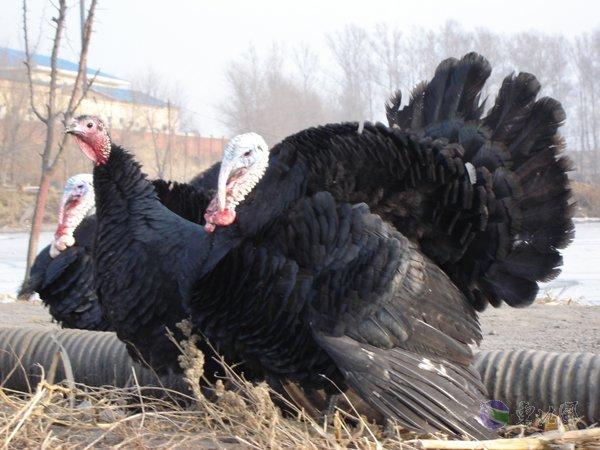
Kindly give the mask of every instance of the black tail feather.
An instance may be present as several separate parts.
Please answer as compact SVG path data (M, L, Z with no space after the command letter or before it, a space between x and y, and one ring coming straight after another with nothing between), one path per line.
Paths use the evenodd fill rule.
M496 302L503 300L513 306L526 306L534 300L538 292L538 282L547 281L558 275L562 259L558 249L563 248L571 241L573 234L571 195L567 173L571 168L569 160L560 154L563 146L557 133L566 116L559 102L551 98L534 99L541 88L536 78L528 73L506 78L494 107L482 122L489 128L492 139L507 148L510 155L510 161L498 166L495 173L510 169L510 184L503 189L495 182L494 190L498 201L511 200L503 211L503 216L492 214L490 221L507 221L511 223L507 254L492 261L483 277L486 294Z
M401 94L397 93L390 101L388 116L389 123L449 146L460 144L461 162L473 164L476 180L472 190L466 177L448 184L442 176L461 177L459 168L450 167L435 180L443 185L430 197L429 210L423 213L423 219L431 221L433 228L421 235L420 240L423 251L443 268L480 311L488 302L497 305L504 301L512 305L526 305L533 301L538 291L538 282L550 280L557 275L562 261L559 251L571 241L573 236L573 205L567 172L572 169L569 159L561 153L564 145L557 131L565 119L565 113L559 102L550 98L536 99L542 87L534 75L525 72L506 77L491 110L482 120L481 90L492 69L486 59L472 52L459 60L450 58L439 65L431 81L417 86L408 105L400 109ZM456 164L456 158L449 157L450 164Z
M400 105L401 95L399 91L390 99L387 117L390 125L396 125L404 129L418 130L440 122L457 118L467 121L476 120L482 115L484 105L479 103L481 90L491 71L491 66L486 59L475 53L469 53L459 60L450 58L440 63L432 80L428 83L421 83L412 91L410 103L400 111Z
M398 115L400 111L402 100L402 94L400 90L395 91L386 103L385 107L386 111L386 115L388 122L389 126L391 127L399 123L400 119Z
M532 106L542 86L532 74L526 73L519 73L517 76L511 75L505 78L501 87L494 106L483 120L482 123L491 130L491 139L503 142L510 142L514 140L514 134L518 132L523 128L523 124L527 119Z

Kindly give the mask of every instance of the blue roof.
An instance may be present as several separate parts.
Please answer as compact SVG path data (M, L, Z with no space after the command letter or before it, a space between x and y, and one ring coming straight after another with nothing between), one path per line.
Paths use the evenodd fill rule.
M9 64L21 65L26 59L26 55L24 51L4 47L0 47L0 58L7 57ZM79 67L77 63L60 58L57 58L57 67L59 70L72 71L77 72ZM31 57L35 64L49 68L51 65L51 60L50 56L33 54ZM119 78L102 72L98 72L98 76L115 79L118 80ZM98 70L88 67L86 72L90 76L94 76Z
M117 101L135 103L156 106L166 106L165 102L138 91L125 88L114 88L96 83L92 86L92 90L113 99ZM0 63L4 57L8 59L8 64L14 66L20 66L26 58L25 52L10 48L0 47ZM57 68L61 70L70 71L78 71L78 64L58 57L57 62ZM41 66L50 67L51 57L42 55L32 55L32 59L37 65ZM98 76L119 80L118 78L103 72L98 72ZM87 67L87 74L91 77L97 74L95 69Z
M107 96L117 101L142 104L154 106L164 106L167 104L163 101L138 91L127 89L115 88L97 85L93 85L91 90Z

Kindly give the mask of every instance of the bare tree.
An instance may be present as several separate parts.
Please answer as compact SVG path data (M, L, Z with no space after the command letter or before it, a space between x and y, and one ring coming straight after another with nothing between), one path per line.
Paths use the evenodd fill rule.
M174 155L177 144L176 135L179 129L188 124L182 123L181 111L184 101L184 97L179 86L167 83L155 70L150 68L134 81L134 103L138 106L132 109L132 119L129 125L134 124L150 133L152 153L152 165L158 178L172 178L173 162ZM186 115L185 119L190 120ZM141 117L141 121L136 122Z
M377 74L376 81L380 88L384 90L387 96L400 89L404 92L410 88L407 78L410 76L411 68L406 65L404 60L405 56L405 51L404 32L397 28L391 28L386 23L382 23L375 26L373 30L369 41L371 49L375 57L375 65Z
M57 137L57 127L62 122L63 126L71 118L92 85L94 77L87 83L83 83L83 78L92 30L97 0L92 0L84 19L78 70L74 83L67 97L66 106L60 102L58 97L61 93L61 89L58 84L59 76L57 63L66 24L67 8L66 0L58 0L55 17L53 17L54 27L53 45L50 62L50 78L48 86L42 88L34 82L32 57L28 27L28 18L27 1L23 0L23 25L27 73L29 89L29 97L31 110L37 119L42 122L45 127L45 138L43 150L41 156L41 174L32 223L27 258L26 279L29 275L29 271L37 253L38 242L45 210L50 182L64 150L67 136Z
M302 87L306 92L313 90L315 86L319 83L319 57L308 45L303 44L294 49L293 56L293 63L296 70L296 74L300 81Z
M438 59L445 59L451 57L459 57L473 50L473 35L471 32L464 30L456 21L448 20L435 35L436 39L437 55Z
M314 54L306 53L302 50L293 57L292 66L296 68L295 75L286 70L286 60L280 48L273 46L267 54L261 58L254 47L250 47L240 60L230 63L226 75L229 93L227 102L223 102L219 107L229 131L233 134L254 131L261 134L269 144L273 144L285 137L304 128L332 120L333 114L320 94L312 85L318 79L313 71L316 67Z
M542 84L545 94L553 96L560 100L566 97L568 91L569 75L569 44L563 36L552 36L537 32L528 31L509 36L505 40L506 51L505 58L511 70L526 71L535 74Z
M337 103L340 119L364 120L373 118L374 112L373 107L375 91L374 86L377 76L376 67L371 56L368 32L364 29L354 25L350 25L339 31L327 36L327 42L338 70L337 81L338 86Z
M230 91L226 101L220 104L219 108L223 115L227 126L233 134L251 130L258 130L256 124L259 110L263 107L264 87L258 54L254 47L250 47L242 56L240 60L231 62L227 68L225 77Z
M593 32L581 34L575 41L573 47L573 60L577 82L577 104L576 108L577 124L576 132L578 145L581 152L591 154L592 165L591 175L596 181L600 170L600 131L600 108L599 104L600 98L600 27Z
M534 31L514 34L501 34L482 28L467 30L451 20L437 29L414 28L406 30L383 24L367 29L349 26L326 37L335 68L335 74L324 72L317 56L307 45L293 51L292 74L287 70L289 62L280 50L274 48L269 55L260 55L252 48L241 58L229 64L227 75L230 95L221 108L231 133L253 130L263 133L271 143L296 130L302 125L342 120L383 119L383 103L392 91L400 88L405 95L418 83L430 78L440 61L449 57L459 57L474 50L490 60L493 70L483 94L492 101L505 77L512 72L526 71L537 75L543 87L542 95L552 96L561 102L567 112L568 121L561 131L567 140L568 148L586 151L586 163L580 160L578 175L588 173L596 180L600 170L600 28L570 41L561 35L550 35Z
M430 77L441 60L450 57L459 57L474 49L474 34L466 32L455 22L449 21L440 30L432 31L421 28L414 28L408 31L391 27L385 23L378 24L368 32L370 47L369 51L374 56L370 66L371 78L375 80L379 90L374 94L376 118L383 109L377 105L383 105L391 93L399 89L406 99L416 84Z
M506 36L496 33L484 28L478 28L473 32L472 39L472 50L484 55L490 62L493 69L490 78L484 87L483 98L492 101L496 95L504 78L514 70L509 61L506 48Z

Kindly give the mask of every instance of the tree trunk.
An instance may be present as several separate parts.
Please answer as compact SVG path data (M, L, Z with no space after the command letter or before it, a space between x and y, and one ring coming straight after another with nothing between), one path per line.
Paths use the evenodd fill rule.
M4 187L6 184L8 176L7 171L8 173L8 164L4 162L8 159L4 156L4 151L0 156L0 186Z
M32 58L29 42L27 13L28 15L27 0L23 0L23 29L26 59L25 64L29 89L29 100L31 112L46 126L46 138L42 155L40 183L32 221L26 265L25 282L28 280L31 267L37 254L38 243L45 211L50 183L52 176L55 172L64 148L66 137L64 133L57 150L53 153L55 142L55 127L60 116L65 121L72 117L91 86L95 77L88 83L85 82L85 70L89 43L91 35L95 9L98 0L92 0L87 14L82 23L82 43L79 57L77 74L74 81L66 109L58 109L57 104L57 93L59 88L59 78L58 57L64 32L68 7L66 0L58 0L56 7L57 15L51 19L55 22L53 44L50 62L50 80L44 100L45 107L43 114L36 105L36 99L32 69ZM83 0L80 6L84 10Z
M50 165L50 153L55 144L55 120L52 118L46 122L46 136L44 150L42 155L41 168L41 174L38 193L36 197L36 202L32 220L28 249L26 265L26 270L24 280L28 280L31 267L37 255L38 243L46 207L48 192L53 171Z
M43 170L40 181L39 188L32 220L27 257L27 262L25 279L28 279L31 267L37 255L38 243L46 207L51 178L51 173L47 170Z

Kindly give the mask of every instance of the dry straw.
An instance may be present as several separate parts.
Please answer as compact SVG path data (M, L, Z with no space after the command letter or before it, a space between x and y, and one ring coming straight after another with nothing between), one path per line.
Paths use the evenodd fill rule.
M254 385L243 379L225 365L226 378L205 390L198 388L203 372L204 357L194 344L196 337L190 333L186 323L180 326L189 338L177 344L182 352L181 364L192 394L181 394L168 389L146 388L138 385L120 389L109 387L94 388L69 381L58 384L49 383L52 374L42 379L32 393L26 394L0 389L0 442L5 449L39 448L43 449L138 448L205 448L384 449L549 449L600 448L600 428L577 429L559 424L558 430L526 436L531 430L515 427L507 430L508 435L517 433L518 437L479 442L471 441L447 440L442 436L431 436L421 440L393 425L382 428L355 417L350 426L339 411L328 423L315 420L288 403L287 408L291 413L284 416L273 402L277 395L264 384Z

